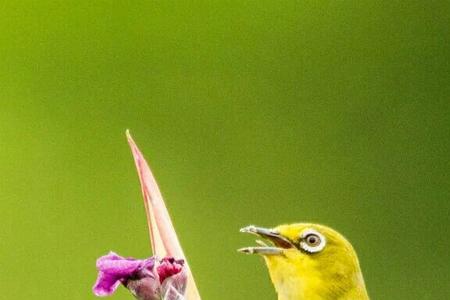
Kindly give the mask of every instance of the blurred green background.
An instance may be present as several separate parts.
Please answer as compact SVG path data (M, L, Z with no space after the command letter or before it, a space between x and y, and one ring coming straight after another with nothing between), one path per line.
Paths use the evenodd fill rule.
M240 227L250 224L271 226L286 222L307 221L325 223L339 230L352 241L359 254L368 289L373 299L447 299L450 294L449 227L450 223L449 146L450 128L449 1L436 1L163 1L1 1L0 17L0 285L3 299L95 299L90 290L96 276L95 259L111 249L125 255L140 257L149 256L149 242L137 174L123 133L128 127L152 165L193 268L204 299L277 299L260 258L240 255L234 249L253 244L252 238L238 233ZM112 299L132 299L123 287Z

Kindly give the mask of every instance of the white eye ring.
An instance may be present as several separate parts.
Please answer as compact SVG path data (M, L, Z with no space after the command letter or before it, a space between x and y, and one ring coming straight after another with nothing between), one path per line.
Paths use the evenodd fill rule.
M322 251L326 245L326 240L324 236L320 233L313 229L306 229L308 230L303 231L300 237L300 247L305 251L309 253L316 253ZM317 245L313 245L309 244L306 240L309 236L313 236L319 239Z

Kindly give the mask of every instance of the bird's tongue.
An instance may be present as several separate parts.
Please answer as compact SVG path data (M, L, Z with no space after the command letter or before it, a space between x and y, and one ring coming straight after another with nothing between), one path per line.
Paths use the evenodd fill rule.
M282 239L273 238L269 238L270 241L276 246L282 248L288 249L293 247L292 243L289 242Z

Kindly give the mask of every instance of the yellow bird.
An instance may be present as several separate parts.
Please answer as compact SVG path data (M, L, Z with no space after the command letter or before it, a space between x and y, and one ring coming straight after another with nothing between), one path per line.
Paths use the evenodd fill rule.
M267 265L271 279L278 295L278 300L369 300L357 256L352 246L341 234L330 228L322 225L302 223L287 225L282 225L272 229L250 226L241 229L241 232L254 234L271 242L270 245L258 240L259 246L239 249L242 253L262 255Z

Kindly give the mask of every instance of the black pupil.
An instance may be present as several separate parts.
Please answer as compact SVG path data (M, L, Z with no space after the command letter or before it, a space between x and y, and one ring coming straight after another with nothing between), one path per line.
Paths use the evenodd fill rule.
M319 239L317 239L319 238L313 235L311 235L307 237L307 242L312 245L316 245L317 244Z

